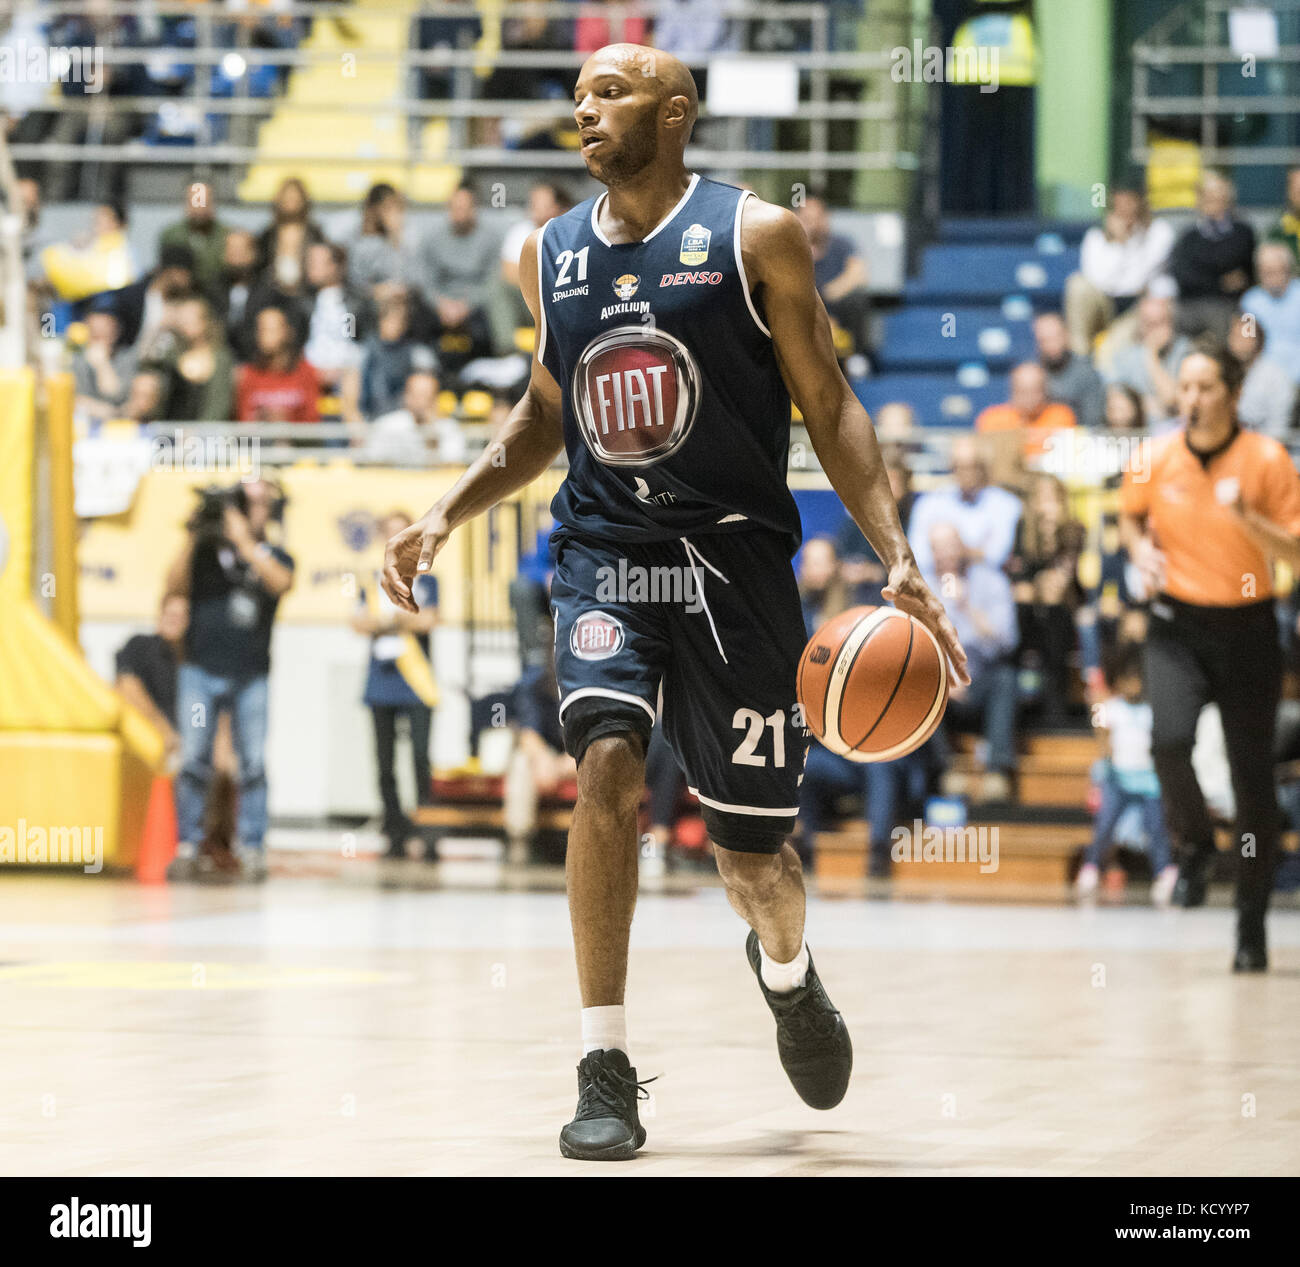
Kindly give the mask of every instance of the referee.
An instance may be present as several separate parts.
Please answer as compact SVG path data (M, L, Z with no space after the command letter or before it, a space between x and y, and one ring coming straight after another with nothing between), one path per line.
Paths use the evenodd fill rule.
M1146 686L1153 713L1152 747L1168 823L1182 849L1175 901L1188 908L1203 903L1214 842L1212 825L1191 762L1197 719L1204 705L1216 703L1221 713L1236 804L1237 900L1237 948L1234 971L1266 970L1265 917L1278 850L1279 816L1273 774L1273 742L1282 660L1274 611L1270 559L1276 557L1300 567L1300 477L1282 445L1273 438L1239 428L1236 407L1244 373L1241 363L1214 341L1202 339L1180 365L1177 386L1181 427L1151 444L1149 471L1127 471L1121 494L1121 535L1130 558L1141 571L1152 599L1146 653Z

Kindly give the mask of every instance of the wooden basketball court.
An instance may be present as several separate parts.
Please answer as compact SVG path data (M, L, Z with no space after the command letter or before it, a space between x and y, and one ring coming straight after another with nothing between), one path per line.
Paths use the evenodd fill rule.
M1300 915L1292 908L1271 917L1273 972L1263 977L1232 976L1230 910L1166 911L812 897L808 937L824 981L848 1020L857 1052L853 1084L841 1108L820 1114L799 1103L777 1063L771 1022L743 956L744 929L715 885L689 878L642 895L635 924L628 1012L634 1063L654 1094L645 1114L649 1142L635 1162L616 1165L563 1161L555 1141L575 1102L579 1013L565 904L554 877L443 863L407 884L363 859L330 876L275 874L264 888L145 888L128 881L14 874L0 888L0 1024L6 1056L0 1111L4 1174L640 1175L1295 1174L1300 1172Z

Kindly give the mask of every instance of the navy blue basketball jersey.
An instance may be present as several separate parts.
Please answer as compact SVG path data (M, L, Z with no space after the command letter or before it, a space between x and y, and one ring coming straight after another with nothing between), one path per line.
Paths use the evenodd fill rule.
M537 357L562 388L564 433L570 471L551 505L555 520L577 532L611 541L663 541L686 535L761 526L787 534L792 554L800 540L800 520L786 480L791 406L770 338L748 289L740 249L740 209L749 192L693 174L684 196L657 228L641 241L614 245L603 235L597 219L604 193L546 224L538 239L540 310Z

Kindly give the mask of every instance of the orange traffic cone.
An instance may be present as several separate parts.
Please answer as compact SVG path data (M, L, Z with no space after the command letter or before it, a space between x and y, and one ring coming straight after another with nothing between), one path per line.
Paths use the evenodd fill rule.
M147 884L159 884L165 882L167 866L177 852L178 828L171 777L160 775L153 780L136 868L137 881Z

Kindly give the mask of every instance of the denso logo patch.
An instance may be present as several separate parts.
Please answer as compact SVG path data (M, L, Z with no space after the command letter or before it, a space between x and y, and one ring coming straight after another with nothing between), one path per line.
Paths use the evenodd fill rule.
M660 287L697 284L716 285L721 283L724 275L718 271L685 271L672 274L666 274L661 277Z
M616 654L624 646L624 631L620 621L603 612L596 611L583 614L573 624L570 635L570 649L577 658L588 661L606 659Z

